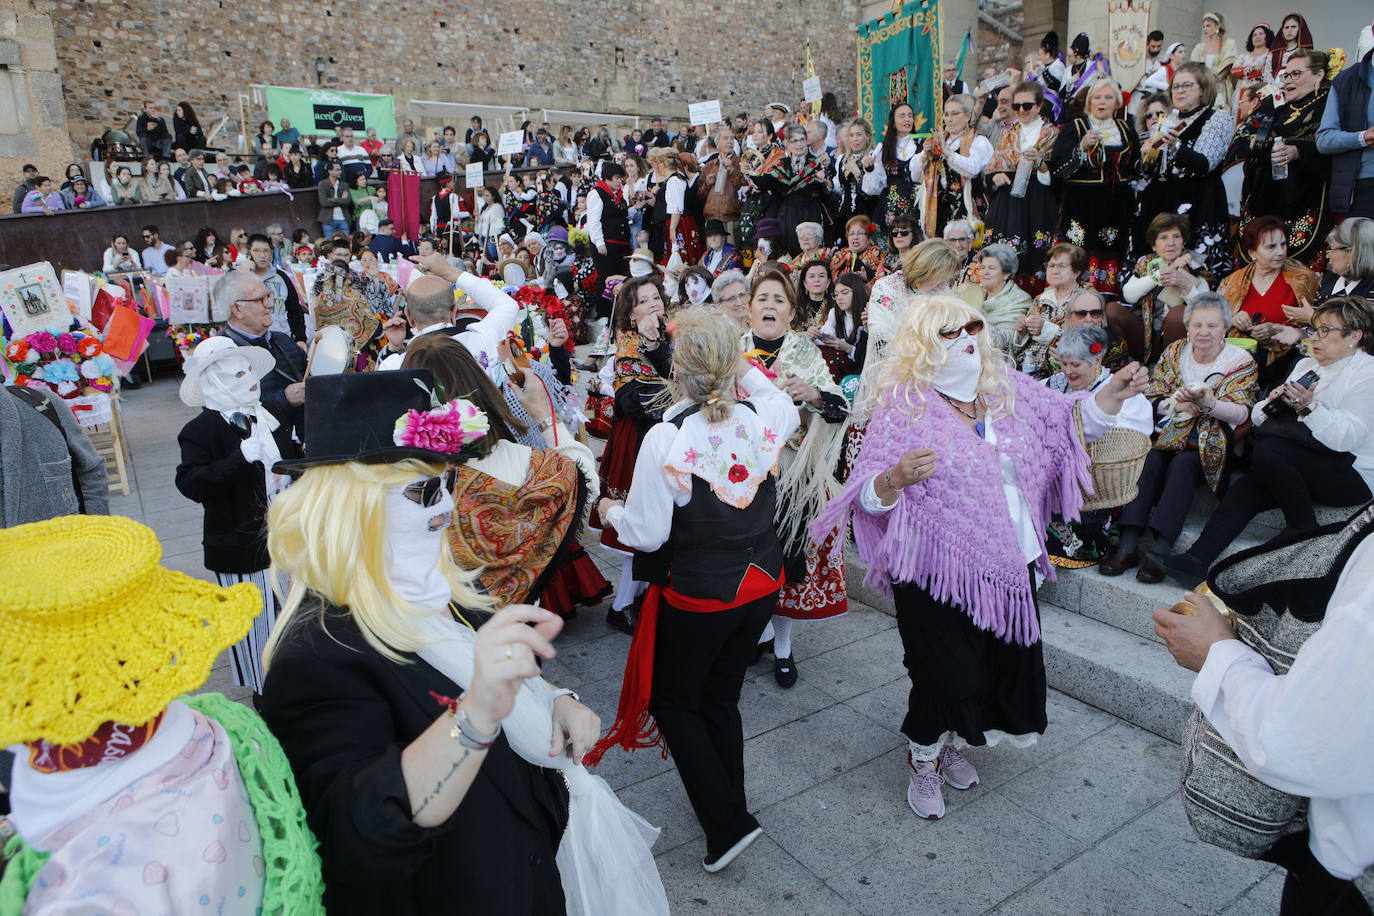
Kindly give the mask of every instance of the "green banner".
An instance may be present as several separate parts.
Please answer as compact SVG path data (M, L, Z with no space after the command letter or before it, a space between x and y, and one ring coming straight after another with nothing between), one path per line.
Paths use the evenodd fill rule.
M379 138L394 139L397 135L393 95L348 93L324 89L311 89L265 86L263 90L269 118L279 126L283 118L289 119L292 126L305 135L332 133L336 127L352 127L361 139L367 128L376 128Z
M940 34L938 1L930 0L912 0L895 13L890 12L858 27L858 55L857 76L860 114L873 126L876 137L882 138L892 106L902 101L909 103L915 112L915 135L928 136L941 120L942 110L940 84Z

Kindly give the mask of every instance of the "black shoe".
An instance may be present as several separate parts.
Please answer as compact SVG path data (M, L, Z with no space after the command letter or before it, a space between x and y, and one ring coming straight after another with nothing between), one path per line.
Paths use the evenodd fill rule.
M142 383L135 376L131 375L121 380L121 388L128 390L136 390L142 387Z
M1165 572L1188 589L1194 589L1205 580L1209 566L1189 553L1171 555L1165 565Z
M611 627L628 635L633 635L634 629L624 612L613 609L608 609L606 616L606 623Z
M798 672L793 659L790 655L786 658L775 658L774 667L775 680L781 688L791 688L796 682L798 678Z
M1155 556L1148 554L1140 558L1138 568L1135 577L1137 581L1147 584L1157 584L1162 582L1166 575L1164 570Z
M754 658L752 664L757 664L761 661L764 654L773 652L774 646L774 640L771 639L757 644Z
M703 869L709 873L717 873L732 862L757 839L763 834L762 827L756 827L738 840L728 849L723 853L714 857L708 854L703 860Z

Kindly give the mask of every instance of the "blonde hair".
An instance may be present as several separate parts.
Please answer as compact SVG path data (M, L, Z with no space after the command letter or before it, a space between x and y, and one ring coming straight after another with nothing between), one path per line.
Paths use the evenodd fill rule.
M310 592L314 592L330 604L346 609L371 647L393 661L401 661L401 654L415 651L424 641L411 622L434 613L403 600L391 584L385 556L386 490L409 483L419 476L441 476L445 466L411 459L392 464L368 464L354 462L308 468L297 482L274 498L268 512L268 545L272 560L272 580L279 571L289 575L291 583L282 611L264 649L264 666L270 665L274 652ZM439 567L452 588L452 599L465 608L489 608L494 602L474 587L478 574L458 568L445 544Z
M721 423L732 415L735 402L735 371L740 359L739 334L732 322L715 308L698 306L681 309L673 318L673 375L684 397L701 405L701 412L709 423Z
M915 298L900 316L881 368L874 397L889 405L904 401L906 407L916 409L918 416L924 409L926 391L949 357L946 343L939 332L961 327L976 318L986 323L977 336L982 367L977 386L978 393L986 397L988 413L993 416L1009 416L1014 408L1014 396L1008 377L1013 368L991 336L991 329L982 310L955 296L942 294Z
M903 278L907 287L913 291L935 284L950 284L957 278L963 267L963 258L952 244L942 239L927 239L911 247L902 258L901 266Z

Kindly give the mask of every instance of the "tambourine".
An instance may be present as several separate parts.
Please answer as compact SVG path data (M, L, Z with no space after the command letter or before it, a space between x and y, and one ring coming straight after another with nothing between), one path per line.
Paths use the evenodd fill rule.
M349 335L341 326L329 325L319 329L311 346L306 369L306 376L341 374L345 372L353 361L353 354Z

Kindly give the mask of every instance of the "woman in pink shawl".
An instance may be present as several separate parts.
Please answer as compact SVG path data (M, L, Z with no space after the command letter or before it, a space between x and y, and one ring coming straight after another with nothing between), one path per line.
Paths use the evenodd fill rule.
M912 687L902 731L908 736L909 806L921 817L943 817L942 784L965 790L978 782L977 772L960 750L1007 740L1020 747L1032 743L1046 727L1046 688L1034 575L1054 576L1045 548L1046 525L1054 513L1077 519L1085 490L1091 491L1090 463L1076 425L1090 441L1113 427L1124 400L1144 389L1149 377L1137 363L1122 369L1095 394L1059 394L1016 371L996 347L980 311L957 298L937 294L904 311L881 373L868 433L847 487L810 529L817 540L850 517L868 583L892 596Z

